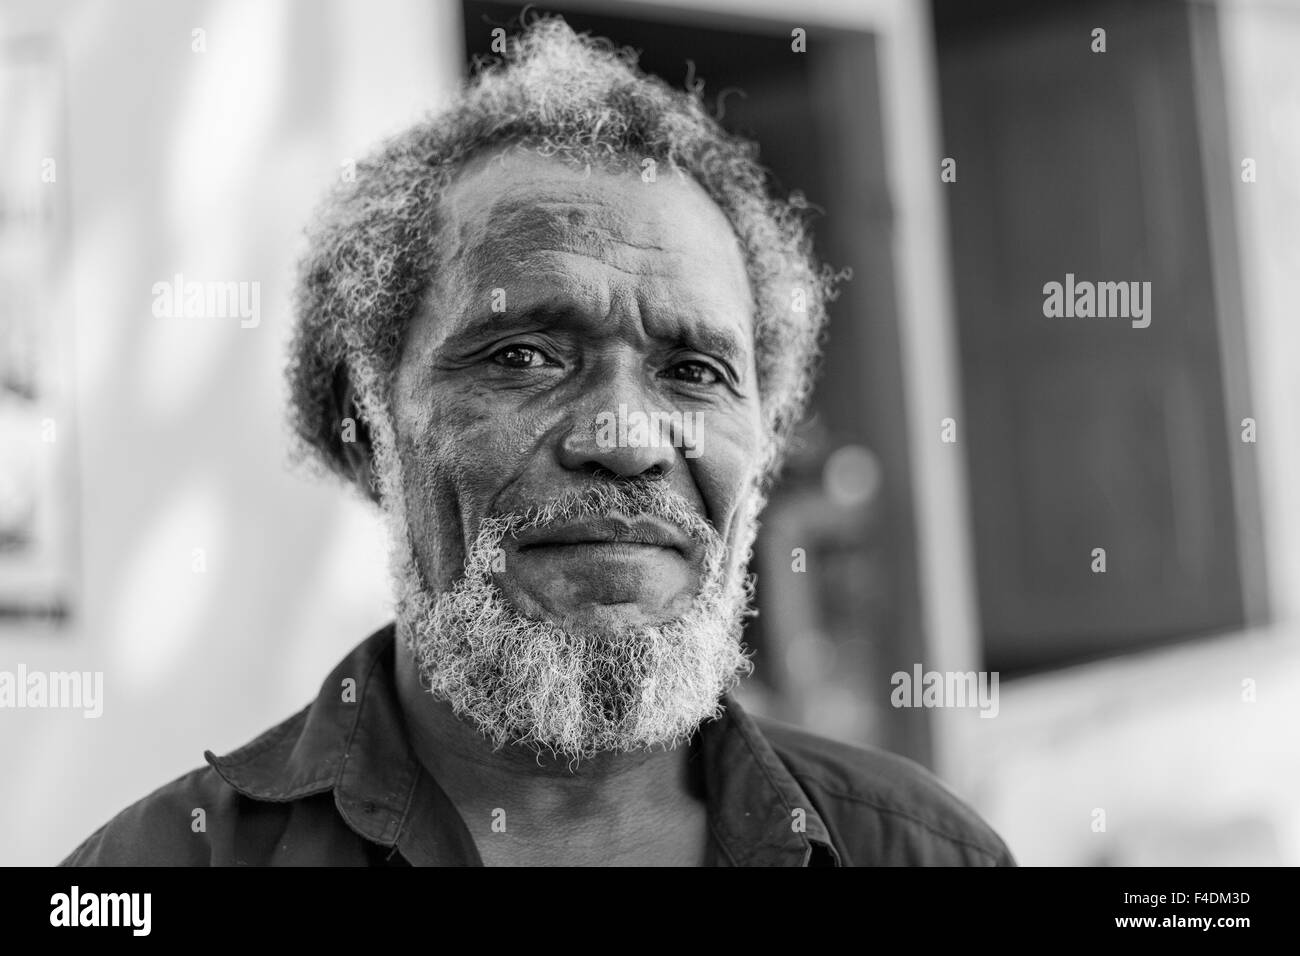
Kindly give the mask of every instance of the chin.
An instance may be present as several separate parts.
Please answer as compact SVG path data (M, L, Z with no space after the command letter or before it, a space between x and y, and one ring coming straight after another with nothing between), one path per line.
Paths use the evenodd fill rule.
M666 582L667 587L660 587L657 581L595 581L590 578L553 578L547 581L521 580L514 575L496 574L493 581L513 610L526 618L549 621L559 625L628 627L667 624L687 614L700 588L699 582Z
M615 634L629 629L653 625L661 625L680 618L683 611L653 605L648 606L638 602L587 603L570 609L558 608L547 615L553 622L563 627L571 627Z

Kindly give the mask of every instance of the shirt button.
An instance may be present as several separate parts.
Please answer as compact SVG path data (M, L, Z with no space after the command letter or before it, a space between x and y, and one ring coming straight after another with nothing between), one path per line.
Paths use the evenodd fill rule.
M377 811L377 805L372 801L367 800L363 804L363 811L369 815Z

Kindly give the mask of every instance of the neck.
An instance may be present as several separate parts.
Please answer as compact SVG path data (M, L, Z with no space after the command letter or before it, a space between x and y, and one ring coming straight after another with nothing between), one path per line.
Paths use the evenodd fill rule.
M578 761L519 746L492 747L476 728L455 716L448 704L432 697L422 685L414 659L400 638L396 646L397 687L410 739L418 759L455 804L486 862L497 852L497 862L521 862L531 855L554 863L567 856L574 862L608 862L621 856L643 860L647 853L664 852L664 830L681 834L683 842L673 851L679 858L695 846L694 856L702 856L705 829L703 784L689 746L622 753L603 753ZM700 826L683 830L681 820L694 819ZM504 811L505 831L493 827Z

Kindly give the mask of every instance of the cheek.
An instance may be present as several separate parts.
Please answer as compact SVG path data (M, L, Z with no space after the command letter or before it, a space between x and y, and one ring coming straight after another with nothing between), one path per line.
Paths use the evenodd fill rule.
M759 461L760 435L757 415L745 416L724 416L705 413L702 425L702 450L697 458L687 460L694 481L704 502L708 520L731 542L736 530L734 524L737 513L756 477Z
M398 438L406 481L406 508L413 541L428 583L440 591L458 579L480 520L491 511L501 492L522 469L535 448L536 438L518 416L493 414L473 392L450 396L433 389L425 392L418 401L406 403L406 414L397 414Z

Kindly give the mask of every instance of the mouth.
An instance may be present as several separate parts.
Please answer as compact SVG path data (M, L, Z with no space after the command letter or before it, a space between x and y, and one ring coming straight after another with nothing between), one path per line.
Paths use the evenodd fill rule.
M620 616L634 612L647 620L665 620L680 612L680 605L697 592L705 545L676 524L647 515L614 514L574 519L547 526L519 529L506 546L516 559L506 558L498 583L524 613L549 614L560 617L590 613L592 608L625 607Z
M675 552L687 559L694 551L694 542L672 524L647 517L630 518L619 516L610 516L597 519L585 519L558 526L532 530L519 534L516 539L519 552L585 549L587 553L606 553L610 555L643 553L647 550L663 550Z
M569 559L594 559L606 564L622 560L651 559L657 556L679 556L680 552L674 548L638 543L626 542L585 541L563 544L539 544L520 549L520 553L562 561Z

